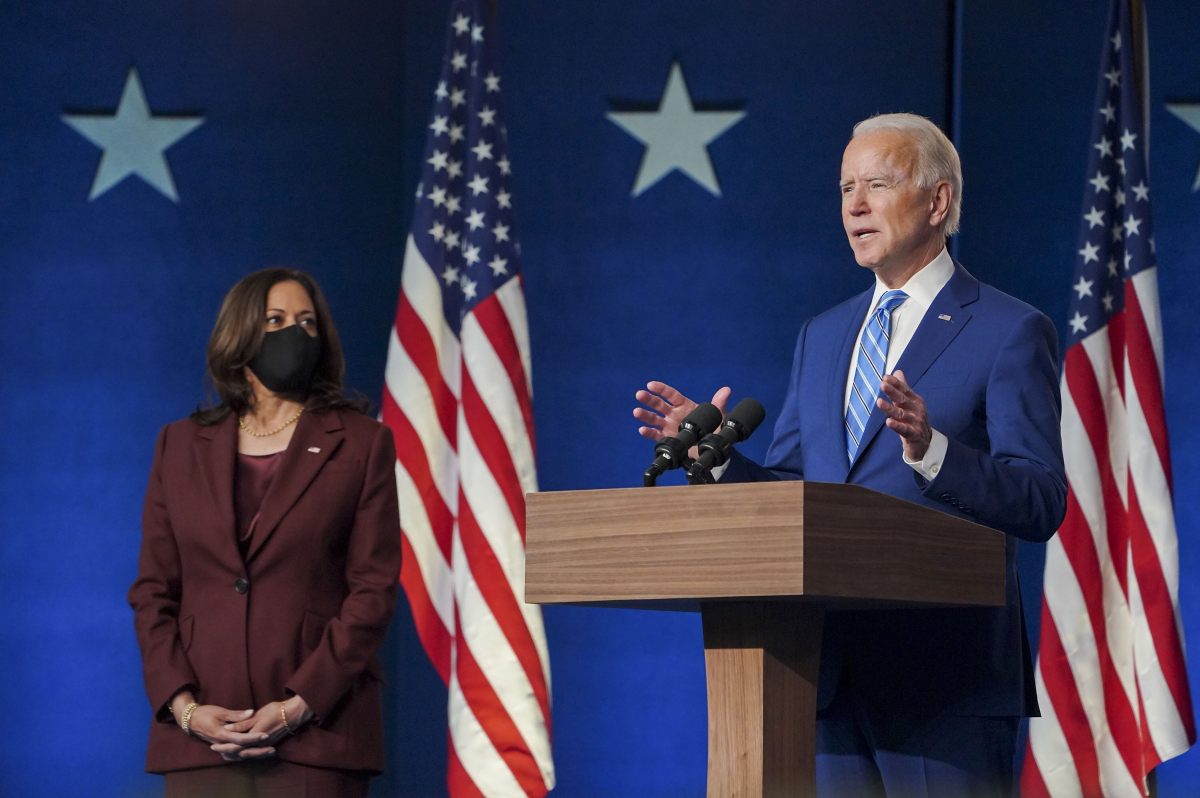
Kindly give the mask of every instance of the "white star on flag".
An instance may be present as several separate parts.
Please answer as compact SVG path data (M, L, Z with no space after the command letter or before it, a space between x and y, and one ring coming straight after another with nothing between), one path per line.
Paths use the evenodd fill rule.
M493 159L492 151L494 149L492 144L481 140L476 146L470 149L478 159L482 160Z

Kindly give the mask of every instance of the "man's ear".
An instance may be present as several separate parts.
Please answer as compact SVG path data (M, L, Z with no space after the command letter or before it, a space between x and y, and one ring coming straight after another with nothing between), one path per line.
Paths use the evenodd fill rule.
M939 181L933 189L929 206L930 222L933 227L941 224L949 213L952 199L952 189L948 181Z

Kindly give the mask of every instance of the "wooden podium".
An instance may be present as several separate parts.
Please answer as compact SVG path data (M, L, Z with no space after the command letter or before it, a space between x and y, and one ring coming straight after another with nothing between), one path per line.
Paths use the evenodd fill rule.
M1000 532L854 485L807 482L762 483L535 493L527 495L526 601L541 604L570 604L701 611L708 695L708 796L811 796L815 793L814 752L816 693L824 615L837 609L930 606L1002 606L1005 602L1005 541Z

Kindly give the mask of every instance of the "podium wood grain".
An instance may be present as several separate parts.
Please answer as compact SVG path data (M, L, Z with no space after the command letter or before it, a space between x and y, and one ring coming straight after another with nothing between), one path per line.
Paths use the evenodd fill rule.
M881 603L996 605L1004 604L1004 538L1000 532L854 485L805 482L762 483L537 493L527 495L526 600L535 603L623 603L632 601L764 597L823 597Z
M702 611L708 700L708 794L711 798L812 796L815 792L815 717L821 634L826 612L855 607L1002 606L1005 600L1005 540L997 531L854 485L802 482L765 483L559 492L527 495L526 601L545 604L562 603Z

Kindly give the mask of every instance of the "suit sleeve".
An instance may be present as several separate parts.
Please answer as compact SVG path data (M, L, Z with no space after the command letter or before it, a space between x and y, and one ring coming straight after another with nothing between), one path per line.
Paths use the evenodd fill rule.
M161 721L170 721L168 706L170 699L183 688L196 685L197 681L180 639L178 619L181 590L181 563L164 496L162 474L169 427L164 427L158 437L143 508L141 544L138 575L128 594L128 600L134 611L135 628L142 656L145 687L156 718Z
M989 451L972 448L950 437L945 460L937 478L930 482L913 473L926 496L944 502L985 524L1024 539L1041 542L1051 537L1066 513L1066 482L1060 431L1061 401L1057 376L1057 338L1051 322L1041 313L1031 313L1019 320L1001 349L988 377L985 406Z
M734 449L731 453L727 468L720 478L721 483L749 482L803 479L803 458L800 445L800 424L801 400L799 388L804 348L809 323L805 322L798 336L787 394L774 430L774 437L765 457L765 466L757 464Z
M327 717L375 655L385 636L395 608L401 559L400 525L395 475L396 456L390 428L380 424L376 432L365 468L365 476L349 538L346 565L347 594L337 615L326 625L319 645L302 663L286 686L287 690L304 698L319 720Z

